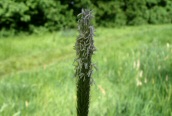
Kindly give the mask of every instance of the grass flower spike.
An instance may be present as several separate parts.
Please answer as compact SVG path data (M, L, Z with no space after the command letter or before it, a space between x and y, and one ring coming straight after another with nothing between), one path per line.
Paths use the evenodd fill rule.
M90 87L90 83L92 79L91 77L93 70L94 65L92 63L92 56L95 50L94 42L93 38L94 34L94 29L92 25L91 26L92 13L90 10L86 10L82 9L82 11L78 16L79 20L78 21L78 27L79 35L76 41L75 47L76 53L76 58L75 60L76 64L75 68L76 70L75 75L77 78L77 115L80 116L87 116L89 111Z

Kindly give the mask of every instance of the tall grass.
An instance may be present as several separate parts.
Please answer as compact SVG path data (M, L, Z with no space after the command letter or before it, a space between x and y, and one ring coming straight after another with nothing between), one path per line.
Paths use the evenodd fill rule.
M172 40L171 25L161 25L157 26L124 27L119 29L109 28L98 28L95 37L97 52L93 59L99 68L93 75L95 82L92 86L91 94L90 115L97 116L168 116L172 115L172 87L171 83L172 73L171 74L172 66ZM11 38L6 38L0 39L0 115L5 116L9 116L13 115L17 116L21 115L28 116L55 116L53 115L62 116L75 116L76 114L75 107L76 109L75 83L74 74L72 65L75 53L73 49L73 45L75 42L76 32L68 30L73 34L61 32L51 34L47 33L44 35L18 36Z
M167 46L158 44L153 42L153 43L146 45L141 46L130 53L126 55L126 57L123 61L120 68L119 66L117 69L119 71L116 76L121 79L122 77L123 79L119 81L125 85L125 86L128 85L128 88L124 90L126 91L121 93L124 98L120 98L119 102L121 101L123 102L116 105L117 111L114 113L118 113L115 115L126 115L130 114L132 116L139 115L148 116L152 116L171 115L172 112L171 107L172 92L171 94L172 87L171 85L172 81L171 79L172 59L171 61L172 55L172 49L167 42ZM113 82L117 84L120 82Z

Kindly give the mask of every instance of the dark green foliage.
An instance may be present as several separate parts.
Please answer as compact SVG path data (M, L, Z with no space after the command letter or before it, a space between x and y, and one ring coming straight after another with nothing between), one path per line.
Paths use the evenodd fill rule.
M9 29L22 30L34 32L34 27L43 27L50 31L61 29L63 27L74 27L75 25L75 19L73 15L72 10L67 10L68 5L61 5L60 1L56 0L48 0L50 1L44 0L1 0L0 3L0 29L4 28Z
M94 34L94 29L92 25L91 26L92 12L88 10L82 10L82 12L78 15L79 17L78 24L79 36L76 41L75 47L76 53L76 68L77 86L77 115L80 116L88 116L89 108L90 87L93 64L92 63L92 57L93 53L95 50L93 38Z
M96 17L93 22L95 22L96 26L115 27L117 26L128 25L155 24L172 23L172 0L107 0L101 0L97 1L93 0L0 0L0 30L12 30L14 33L20 31L24 31L35 32L39 29L47 31L53 31L65 28L72 28L76 26L76 20L75 18L82 8L88 8L93 9Z
M150 18L149 22L153 24L167 23L171 23L171 19L172 20L170 15L169 14L167 10L160 6L159 7L157 6L153 8L150 10Z
M126 0L125 3L125 15L127 18L127 25L132 25L149 24L155 24L172 23L170 22L172 18L170 14L170 10L166 10L168 9L172 9L171 3L172 3L172 1L154 0ZM169 8L170 6L171 8Z
M144 0L130 0L126 2L126 8L127 24L130 25L135 25L146 24L148 19L149 19L149 14L146 5L146 1Z

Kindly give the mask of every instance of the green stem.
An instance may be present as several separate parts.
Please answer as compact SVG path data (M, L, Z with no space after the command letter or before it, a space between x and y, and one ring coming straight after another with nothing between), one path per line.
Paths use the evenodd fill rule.
M89 111L89 101L90 97L89 99L90 95L90 77L88 76L84 77L86 78L81 78L79 77L77 84L77 115L80 116L87 116ZM89 72L87 71L89 70L84 70L83 68L82 72L85 73Z

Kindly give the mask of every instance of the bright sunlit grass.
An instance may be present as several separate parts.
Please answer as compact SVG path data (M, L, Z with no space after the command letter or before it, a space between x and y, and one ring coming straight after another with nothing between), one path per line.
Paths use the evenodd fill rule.
M98 50L94 56L94 61L97 65L98 69L93 76L95 82L92 86L91 95L90 112L90 116L161 116L168 116L172 115L172 71L172 32L171 34L172 25L159 25L157 26L124 27L119 29L111 28L98 28L95 33L95 45ZM77 32L73 30L67 30L54 33L47 33L40 35L22 35L14 37L4 38L0 38L0 115L5 116L21 116L67 116L76 115L76 100L74 71L74 67L72 66L75 56L75 52L73 49Z

